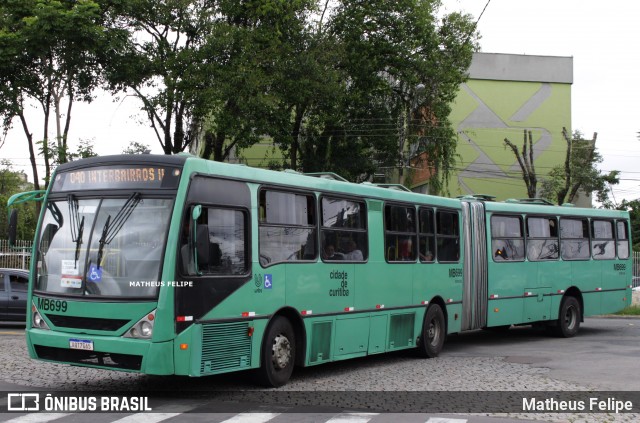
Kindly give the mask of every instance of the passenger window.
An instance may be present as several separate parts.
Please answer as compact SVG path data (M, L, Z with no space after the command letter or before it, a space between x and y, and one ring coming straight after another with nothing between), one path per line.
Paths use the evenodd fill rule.
M527 219L527 257L529 261L557 260L559 256L558 225L555 218L531 217Z
M4 274L0 274L0 292L4 292L5 290L5 278Z
M415 208L411 206L393 205L385 205L385 256L388 262L415 261L417 248L416 239L416 212Z
M615 259L615 254L614 236L613 227L613 222L609 221L593 220L592 223L592 250L593 258L597 260L608 259Z
M589 235L589 228L587 219L576 219L562 218L560 221L561 256L563 260L586 260L590 258Z
M310 194L303 194L266 190L261 190L259 200L260 217L259 226L259 247L260 261L263 266L279 262L294 261L308 261L317 259L317 251L315 197Z
M422 262L433 262L435 259L436 246L435 235L435 223L434 219L435 215L433 209L421 208L419 211L419 257Z
M617 233L617 250L619 259L625 259L629 258L629 249L628 228L626 220L616 221Z
M247 212L240 210L208 207L203 207L202 212L197 221L193 222L190 218L185 222L181 245L182 270L186 274L196 274L196 261L193 256L193 249L194 235L198 250L197 265L198 272L208 275L243 275L247 273L249 260L248 255Z
M366 216L366 202L330 197L323 197L321 201L322 224L321 231L321 241L322 249L321 254L323 261L339 261L364 262L368 257L368 242Z
M518 216L506 216L495 215L491 217L492 253L494 261L524 261L524 241L522 227L522 219Z
M436 214L436 241L437 259L441 262L455 262L459 261L460 257L459 230L459 221L457 212L452 212L439 210Z

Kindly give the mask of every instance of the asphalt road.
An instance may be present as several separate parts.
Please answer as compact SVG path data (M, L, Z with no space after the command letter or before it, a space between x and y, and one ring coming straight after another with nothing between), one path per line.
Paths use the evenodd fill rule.
M393 413L406 402L405 411L411 411L411 401L444 392L454 392L450 396L436 399L440 402L463 405L486 399L487 391L494 391L498 398L513 393L517 396L533 392L640 391L640 372L636 363L640 355L640 319L588 318L583 324L577 337L569 339L554 338L530 327L513 328L505 333L478 331L450 336L440 357L428 360L418 359L409 352L380 355L296 370L289 384L277 390L261 391L253 383L250 373L230 374L204 378L156 377L31 361L26 355L23 326L0 325L0 390L13 392L34 389L49 391L94 392L107 391L141 395L158 390L166 392L160 408L155 407L153 412L165 412L162 419L150 420L147 413L144 421L213 421L285 423L291 421L364 423L369 422L491 423L526 419L556 422L640 422L639 414L515 412L508 409L506 413L485 412L472 415ZM93 415L98 421L116 421L124 416L116 414L109 420L106 414ZM78 415L60 416L60 422L77 421ZM381 409L361 410L362 403L373 403ZM0 421L14 419L15 415L1 414ZM247 394L238 398L237 393Z

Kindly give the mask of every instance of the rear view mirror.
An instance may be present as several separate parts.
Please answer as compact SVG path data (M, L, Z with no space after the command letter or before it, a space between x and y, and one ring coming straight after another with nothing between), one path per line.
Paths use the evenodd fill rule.
M8 231L9 245L14 247L17 237L18 212L17 209L12 209L10 213Z
M46 254L48 251L52 241L58 229L57 225L49 223L45 228L42 234L41 240L40 242L39 249L42 254Z

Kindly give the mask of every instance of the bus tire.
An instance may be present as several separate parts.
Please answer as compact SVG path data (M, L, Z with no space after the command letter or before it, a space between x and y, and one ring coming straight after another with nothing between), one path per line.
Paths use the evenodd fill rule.
M258 374L261 383L268 387L277 387L285 385L290 378L293 370L295 361L296 345L293 327L287 318L277 315L269 325L263 342L261 354L261 366Z
M578 332L580 326L581 316L581 311L579 302L574 296L567 296L563 298L560 307L559 316L556 325L552 327L553 333L557 336L567 338L575 336Z
M418 353L421 357L430 358L437 357L443 347L446 334L446 327L444 314L441 307L437 304L431 304L428 308L425 317L421 334L418 345Z

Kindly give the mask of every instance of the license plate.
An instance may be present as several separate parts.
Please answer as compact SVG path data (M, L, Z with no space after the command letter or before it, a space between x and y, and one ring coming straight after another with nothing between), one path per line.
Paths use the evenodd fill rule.
M89 340L77 339L69 339L69 345L70 349L86 350L93 351L94 349L93 341Z

